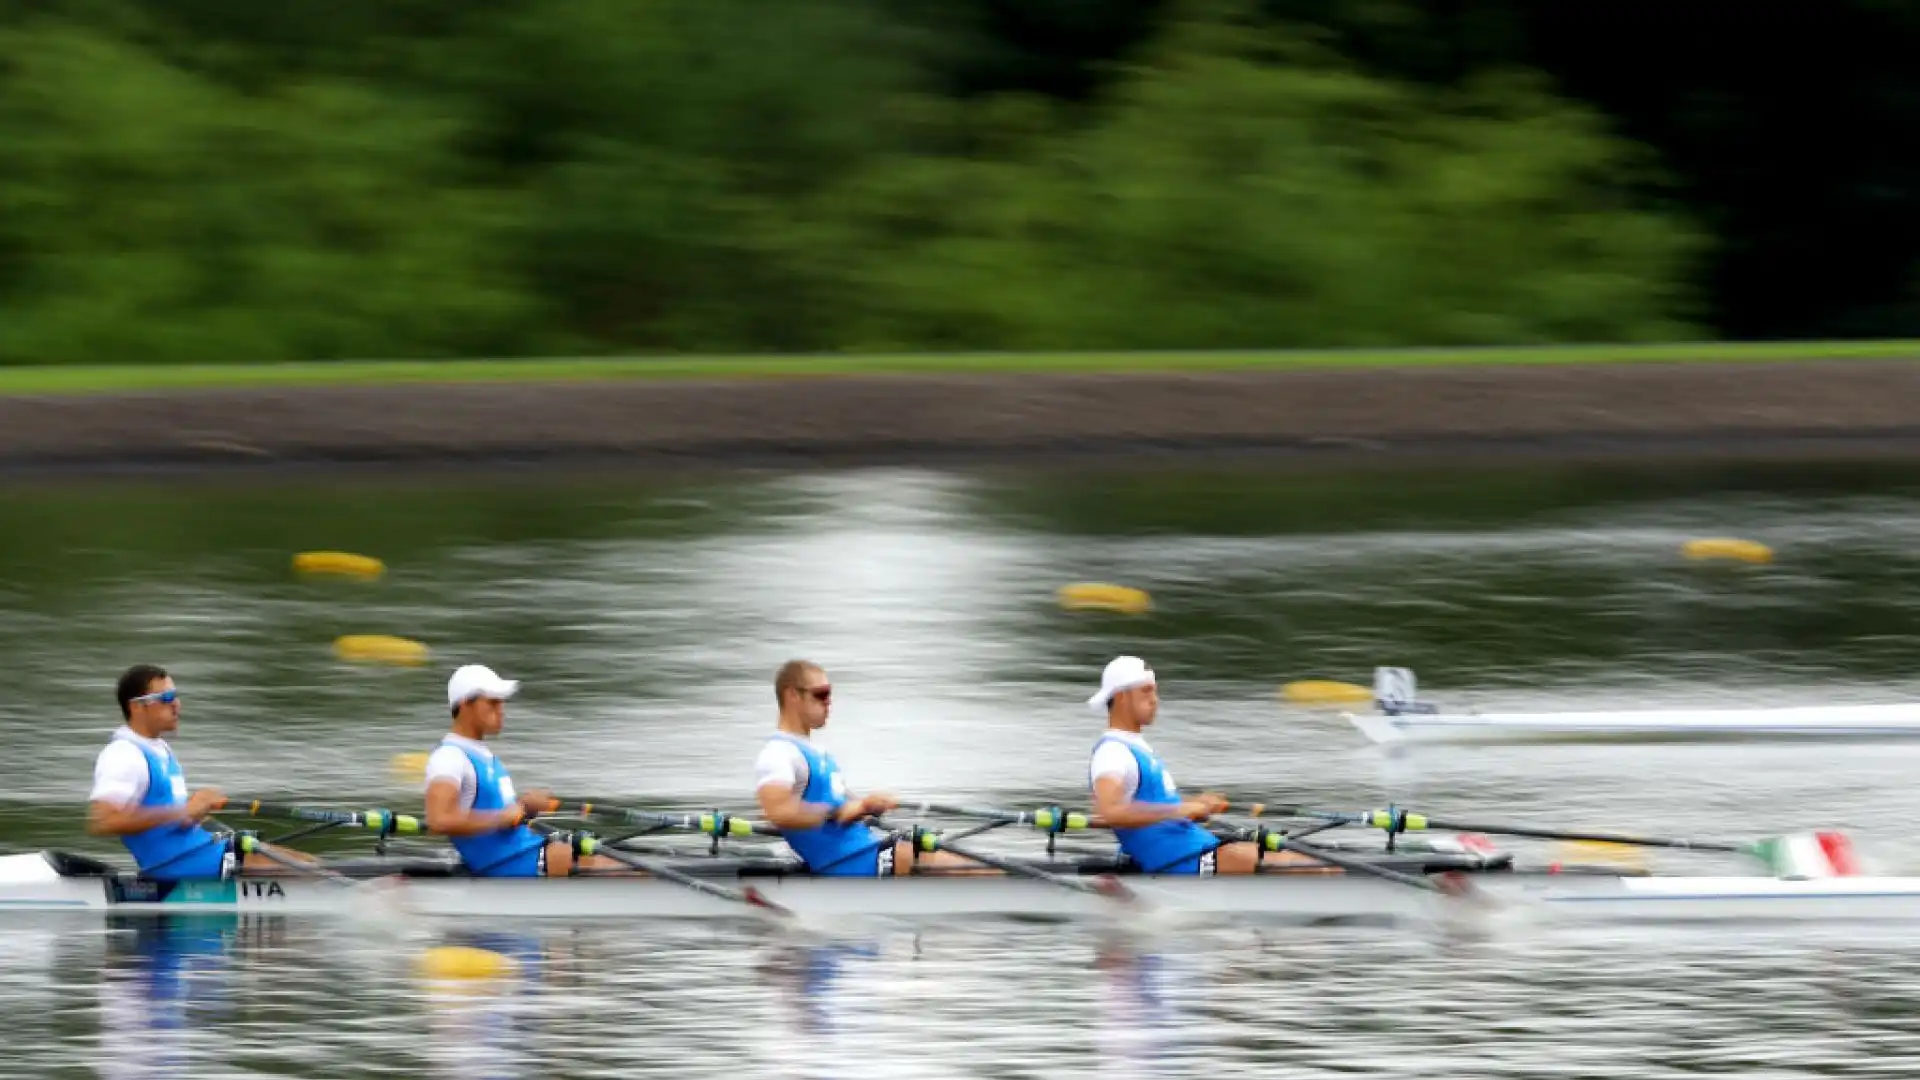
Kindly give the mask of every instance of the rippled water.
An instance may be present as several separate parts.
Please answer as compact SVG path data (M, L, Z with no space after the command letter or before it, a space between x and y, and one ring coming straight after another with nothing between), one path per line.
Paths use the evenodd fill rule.
M500 748L518 778L577 796L689 807L749 804L752 756L772 720L771 671L793 654L828 664L838 691L828 741L858 786L982 802L1077 799L1097 721L1081 704L1108 656L1138 651L1159 669L1166 705L1153 737L1188 786L1352 809L1393 798L1428 810L1715 837L1843 826L1880 868L1920 873L1920 847L1906 821L1920 748L1909 744L1496 746L1381 755L1334 714L1282 708L1273 691L1290 678L1367 680L1375 663L1414 666L1430 698L1486 708L1583 708L1656 703L1898 701L1920 697L1912 602L1920 575L1920 485L1898 476L1593 476L1310 478L1220 474L1034 478L863 471L643 487L603 482L221 490L96 488L10 494L0 545L0 645L14 684L0 699L0 841L98 849L77 827L94 753L113 726L112 677L136 659L168 664L191 695L177 745L193 783L335 805L419 805L414 782L387 772L393 754L427 749L442 729L445 671L474 659L526 680ZM824 939L747 926L547 925L491 930L478 943L520 959L518 975L498 983L436 988L414 969L422 952L473 928L213 918L171 923L9 916L0 935L0 1075L301 1076L1427 1076L1910 1075L1920 1064L1912 1022L1920 948L1895 936L1718 930L1552 931L1504 927L1452 938L1412 931L1121 930L984 924L850 928ZM378 668L337 662L328 644L340 633L400 633L433 647L427 668ZM1052 591L1071 580L1119 581L1153 593L1144 618L1060 612ZM285 569L294 550L361 549L390 562L379 583L297 581ZM1689 565L1676 546L1695 535L1743 535L1776 548L1771 567Z

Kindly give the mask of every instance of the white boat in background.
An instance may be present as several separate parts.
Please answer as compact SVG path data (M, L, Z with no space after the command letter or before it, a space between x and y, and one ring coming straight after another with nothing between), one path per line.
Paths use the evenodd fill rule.
M1683 741L1717 739L1920 739L1920 704L1898 704L1737 708L1700 708L1512 713L1445 712L1416 700L1414 674L1406 668L1376 668L1374 712L1341 714L1373 743L1585 740Z

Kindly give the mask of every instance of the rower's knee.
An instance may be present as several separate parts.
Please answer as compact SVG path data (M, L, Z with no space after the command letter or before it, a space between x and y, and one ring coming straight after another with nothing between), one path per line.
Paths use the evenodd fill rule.
M572 875L574 859L571 843L566 841L555 841L548 844L546 850L546 877L563 877Z
M1258 849L1254 844L1246 842L1226 843L1216 849L1215 873L1220 874L1250 874L1255 872L1258 861Z

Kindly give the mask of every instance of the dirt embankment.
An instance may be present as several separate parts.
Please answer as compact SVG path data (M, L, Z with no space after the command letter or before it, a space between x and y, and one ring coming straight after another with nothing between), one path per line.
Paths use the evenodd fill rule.
M413 385L161 392L117 395L0 397L0 473L234 471L381 466L619 466L643 469L913 463L1102 462L1190 455L1338 463L1506 459L1920 457L1920 360L1379 368L1176 374L825 377L687 382L638 380L590 383Z

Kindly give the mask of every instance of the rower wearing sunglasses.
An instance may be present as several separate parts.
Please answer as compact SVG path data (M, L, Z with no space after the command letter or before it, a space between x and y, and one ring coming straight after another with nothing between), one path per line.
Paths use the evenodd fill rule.
M161 667L143 664L130 667L118 681L116 694L124 722L97 757L89 808L89 830L95 834L119 836L136 861L143 876L156 881L220 879L231 875L235 867L232 836L211 831L200 823L225 800L218 789L205 788L189 793L184 773L166 738L178 730L180 694L171 676Z
M811 733L826 725L831 707L831 686L824 668L810 661L793 659L780 668L773 682L779 709L777 732L765 742L756 760L756 794L763 817L782 831L783 838L814 875L871 877L910 873L917 869L961 869L985 873L981 865L948 852L915 853L910 841L896 840L862 820L897 808L898 800L884 792L852 797L833 755L811 742Z

